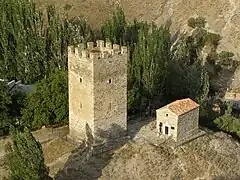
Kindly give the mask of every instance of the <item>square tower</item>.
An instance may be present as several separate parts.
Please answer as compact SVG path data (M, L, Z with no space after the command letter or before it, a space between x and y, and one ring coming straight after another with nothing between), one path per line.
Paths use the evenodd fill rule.
M94 143L120 137L126 135L127 131L127 53L127 47L114 44L113 45L109 42L103 43L105 42L99 39L95 47L93 42L88 42L86 48L83 43L77 46L79 47L68 47L68 69L69 103L69 133L70 137L76 140L85 140L86 138Z

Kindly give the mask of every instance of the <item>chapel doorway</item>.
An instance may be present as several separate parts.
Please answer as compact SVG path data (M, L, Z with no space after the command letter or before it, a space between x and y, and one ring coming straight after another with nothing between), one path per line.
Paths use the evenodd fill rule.
M165 134L169 135L169 127L167 126L165 126Z

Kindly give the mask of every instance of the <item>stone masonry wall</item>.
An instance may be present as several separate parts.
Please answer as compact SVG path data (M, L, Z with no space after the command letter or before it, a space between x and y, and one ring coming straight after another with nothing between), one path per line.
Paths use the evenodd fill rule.
M166 108L162 108L158 110L157 111L157 128L158 128L161 121L163 124L164 125L168 125L170 127L169 130L170 134L171 134L173 139L176 140L177 138L177 134L178 128L177 126L178 116L170 111L170 110ZM164 128L162 126L162 133L164 132ZM174 127L174 129L171 129L171 127Z
M96 61L94 61L94 129L95 127L94 136L97 138L103 139L114 138L122 136L127 129L127 53L123 53L119 54L118 53L114 55L103 59L99 59Z
M93 62L88 58L81 58L81 61L77 51L70 51L68 55L68 76L69 82L68 80L69 86L69 128L70 136L75 139L79 139L83 140L85 137L85 131L86 121L93 129Z
M192 134L193 134L198 131L199 117L199 108L197 108L195 109L180 116L179 115L178 126L178 130L177 139L178 141Z
M105 139L114 136L114 138L121 136L125 133L126 135L127 125L127 48L107 42L105 45L103 40L99 40L96 47L92 42L87 42L87 47L86 49L82 43L77 48L69 47L68 61L69 71L69 117L70 137L82 139L92 137L95 141L101 137Z

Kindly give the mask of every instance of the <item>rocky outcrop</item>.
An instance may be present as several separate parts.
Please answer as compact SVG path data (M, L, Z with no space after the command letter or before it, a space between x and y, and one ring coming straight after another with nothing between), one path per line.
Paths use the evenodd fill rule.
M200 16L205 17L208 23L207 26L210 31L221 34L223 38L219 47L219 50L231 51L235 53L235 58L240 59L240 1L236 0L203 0L205 1L195 0L151 0L144 2L140 0L123 0L122 4L125 10L127 16L131 19L136 18L134 17L144 20L157 22L155 23L159 24L163 23L167 20L171 18L172 22L172 30L174 31L178 29L186 28L187 20L192 17Z

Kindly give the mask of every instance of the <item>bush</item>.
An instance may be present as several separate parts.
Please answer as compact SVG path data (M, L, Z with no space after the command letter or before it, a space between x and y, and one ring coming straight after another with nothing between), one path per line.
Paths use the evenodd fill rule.
M188 26L195 29L196 28L204 28L206 23L206 22L205 18L201 17L197 17L195 18L190 18L188 21Z
M232 112L232 104L227 104L227 108L224 115L221 116L215 119L214 122L218 127L220 129L226 132L231 133L238 136L240 139L240 120L233 115Z
M209 32L208 31L206 38L206 43L213 45L213 47L217 48L218 44L219 46L219 41L221 40L221 36L218 34L213 33Z

